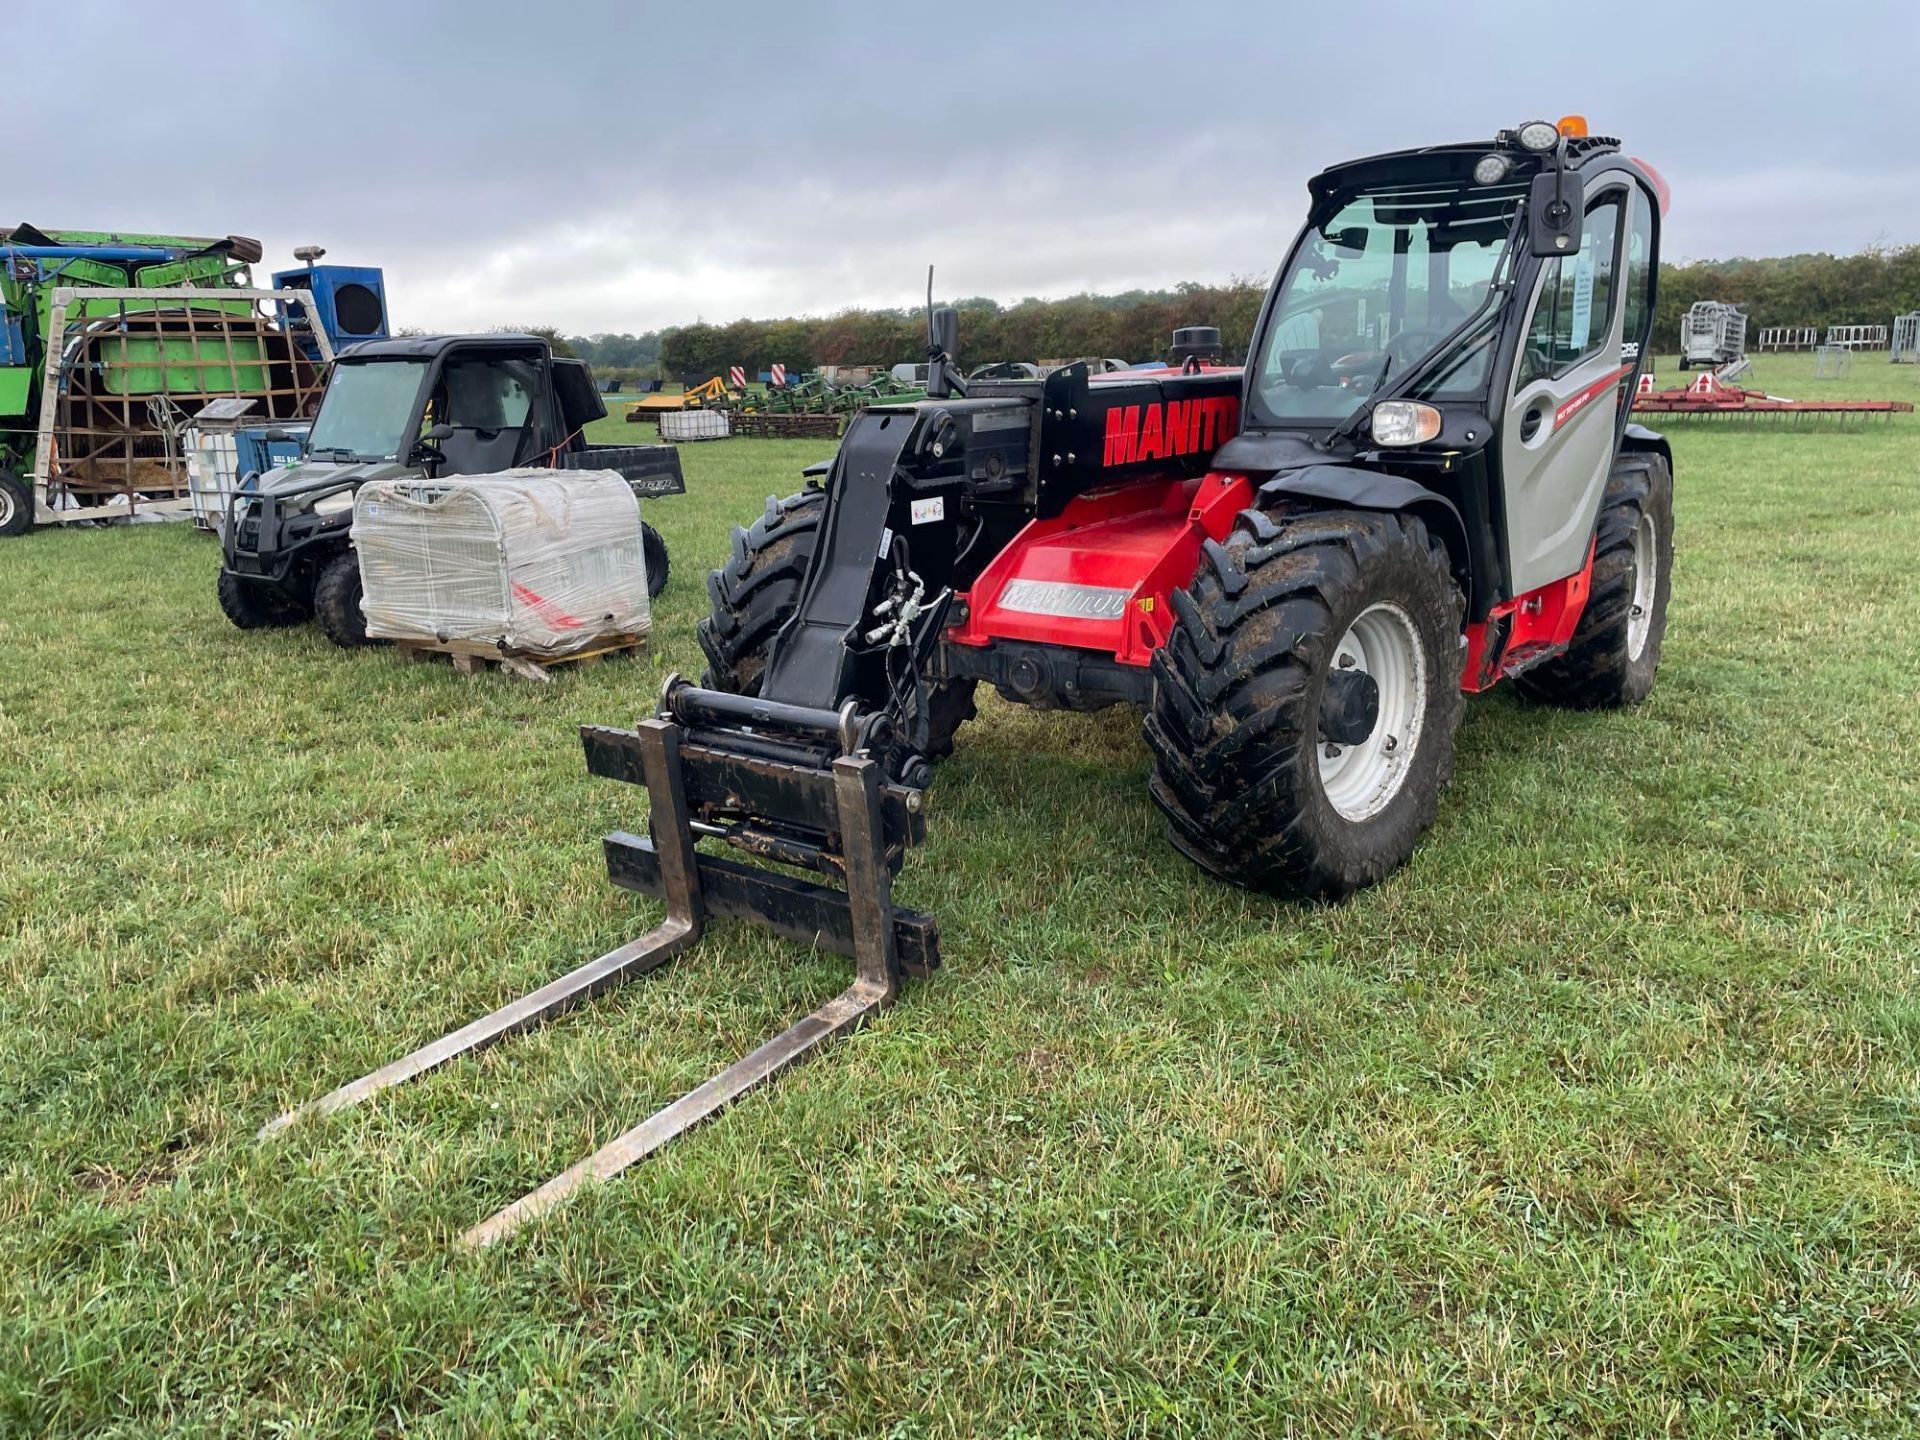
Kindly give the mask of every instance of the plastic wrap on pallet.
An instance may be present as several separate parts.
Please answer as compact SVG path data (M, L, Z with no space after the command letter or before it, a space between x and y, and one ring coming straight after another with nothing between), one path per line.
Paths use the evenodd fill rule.
M427 644L461 642L537 657L571 654L614 637L639 637L649 632L650 618L639 505L630 485L615 471L524 470L430 481L406 478L366 483L357 494L351 535L360 563L369 636Z

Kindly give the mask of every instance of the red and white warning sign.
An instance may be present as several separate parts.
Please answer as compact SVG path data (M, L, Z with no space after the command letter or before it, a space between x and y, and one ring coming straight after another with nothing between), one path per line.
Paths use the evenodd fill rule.
M746 372L744 367L736 365L729 369L729 378L731 386L736 389L745 387L746 381Z
M784 386L786 382L786 368L783 364L775 363L770 366L771 383L775 386Z

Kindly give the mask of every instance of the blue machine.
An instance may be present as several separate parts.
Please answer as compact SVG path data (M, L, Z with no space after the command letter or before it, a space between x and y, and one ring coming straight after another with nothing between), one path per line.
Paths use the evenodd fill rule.
M234 433L236 453L235 478L242 482L266 470L298 462L304 455L310 424L284 422L273 426L262 426L238 429ZM284 440L268 440L269 429L282 432L292 438Z
M312 290L319 328L327 334L336 353L346 346L366 340L390 338L382 269L375 267L316 265L273 273L274 289L299 288ZM291 306L288 324L296 332L310 329L311 323L300 306ZM309 355L318 359L317 348L309 340L307 347Z

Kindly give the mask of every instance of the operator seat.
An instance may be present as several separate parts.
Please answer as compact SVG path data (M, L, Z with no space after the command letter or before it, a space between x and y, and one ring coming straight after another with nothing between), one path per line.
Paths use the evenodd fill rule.
M520 424L508 424L503 384L505 367L492 363L450 363L445 373L448 422L455 431L438 446L445 459L444 473L465 475L486 474L515 467L526 435L526 405L520 405Z

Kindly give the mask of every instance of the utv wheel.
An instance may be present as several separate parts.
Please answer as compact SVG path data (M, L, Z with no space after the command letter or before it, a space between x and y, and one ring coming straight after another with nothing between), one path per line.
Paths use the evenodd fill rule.
M333 643L346 649L370 645L362 603L362 584L356 552L349 550L328 561L321 570L315 586L314 613L321 630Z
M31 528L33 521L33 495L26 485L11 473L0 471L0 538L9 538L21 535Z
M708 687L746 695L757 695L773 638L794 612L817 539L827 497L823 488L811 486L795 495L769 499L764 513L748 528L735 527L728 562L708 575L712 613L697 626L697 637L709 663L702 682ZM975 714L973 681L949 680L930 685L929 759L942 759L952 753L954 732Z
M1658 455L1630 454L1617 458L1602 502L1588 599L1568 650L1517 677L1517 686L1532 699L1577 708L1609 708L1636 704L1649 696L1655 682L1666 624L1673 558L1672 481L1666 460Z
M652 526L643 521L641 525L641 536L647 587L649 599L657 599L667 586L670 572L670 559L665 542Z
M223 568L218 576L217 595L221 610L233 625L242 630L289 627L301 622L308 617L306 609L290 601L274 588L264 584L252 584Z
M1173 845L1211 875L1278 895L1339 897L1385 877L1405 862L1436 816L1439 793L1452 774L1454 736L1465 704L1459 687L1459 635L1464 604L1443 550L1418 519L1404 514L1339 511L1276 516L1247 510L1224 543L1208 543L1194 584L1173 596L1174 631L1153 663L1155 687L1144 730L1155 761L1150 793L1165 814Z

